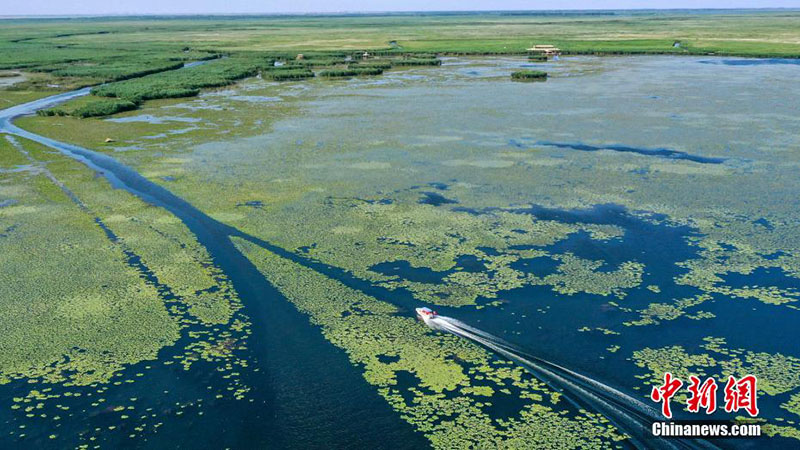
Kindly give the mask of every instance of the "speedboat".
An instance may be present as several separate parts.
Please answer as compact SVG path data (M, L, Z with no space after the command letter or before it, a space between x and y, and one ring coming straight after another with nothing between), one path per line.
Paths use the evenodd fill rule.
M428 324L430 320L436 317L437 313L429 308L425 307L420 307L415 309L416 312L419 319L423 321L424 323Z

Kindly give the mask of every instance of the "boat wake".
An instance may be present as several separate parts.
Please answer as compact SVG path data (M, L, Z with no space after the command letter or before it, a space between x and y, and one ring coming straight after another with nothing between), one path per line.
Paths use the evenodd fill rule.
M608 385L559 365L534 356L520 348L496 336L473 327L453 318L436 315L427 319L425 323L433 329L453 334L472 341L521 364L539 379L555 390L563 394L567 400L579 408L588 408L603 415L629 436L632 445L638 448L671 449L716 449L714 445L701 439L669 440L653 436L650 431L653 422L661 420L657 411L650 406Z

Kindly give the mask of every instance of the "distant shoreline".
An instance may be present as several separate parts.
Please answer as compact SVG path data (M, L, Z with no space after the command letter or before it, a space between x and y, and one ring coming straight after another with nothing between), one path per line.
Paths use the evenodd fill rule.
M256 18L333 17L354 17L433 16L487 15L510 16L602 16L625 15L644 15L664 13L709 14L739 14L789 12L800 12L800 8L778 7L774 8L688 8L642 9L638 8L622 9L563 9L541 10L467 10L445 11L352 11L330 12L249 12L226 13L220 12L196 13L136 13L132 12L120 13L78 14L40 14L0 15L0 20L63 19L96 19L100 18L119 19L144 18L153 19L190 19L195 18L214 19Z

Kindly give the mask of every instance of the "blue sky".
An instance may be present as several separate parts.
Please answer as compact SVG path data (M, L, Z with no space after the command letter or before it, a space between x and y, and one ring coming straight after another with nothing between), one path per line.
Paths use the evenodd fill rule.
M502 0L498 1L484 0L409 0L392 1L384 0L260 0L49 0L2 0L3 6L0 10L1 15L134 14L275 13L304 12L335 12L457 10L531 10L558 9L627 9L672 8L733 8L800 7L800 0L587 0L556 1L548 0Z

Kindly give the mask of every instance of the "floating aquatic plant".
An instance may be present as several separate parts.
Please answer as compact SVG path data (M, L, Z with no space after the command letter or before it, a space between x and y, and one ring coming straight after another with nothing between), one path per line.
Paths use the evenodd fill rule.
M19 204L0 209L0 229L11 222L16 226L13 236L0 239L0 261L5 268L0 275L0 304L5 330L0 336L4 350L0 359L0 383L18 379L44 379L51 383L67 381L82 384L104 381L127 364L155 358L158 351L178 338L179 326L169 315L157 291L149 285L127 264L123 253L110 244L102 229L43 173L34 176L24 173L0 174L21 187L16 196Z
M444 448L494 445L515 446L523 443L538 443L543 446L605 446L624 437L615 428L598 416L585 412L575 415L562 412L555 406L558 396L519 367L495 360L481 348L453 336L433 333L410 317L398 316L395 307L347 287L321 274L275 255L241 238L234 238L235 243L299 310L309 315L312 322L320 326L326 338L347 352L351 362L363 368L365 380L378 388L380 394L410 423L428 437L435 448ZM523 401L516 416L496 421L484 409L494 392L513 389ZM397 379L399 373L413 374L416 381L412 386L398 386ZM387 354L397 355L388 362L380 357ZM405 395L411 395L412 401L407 401Z

